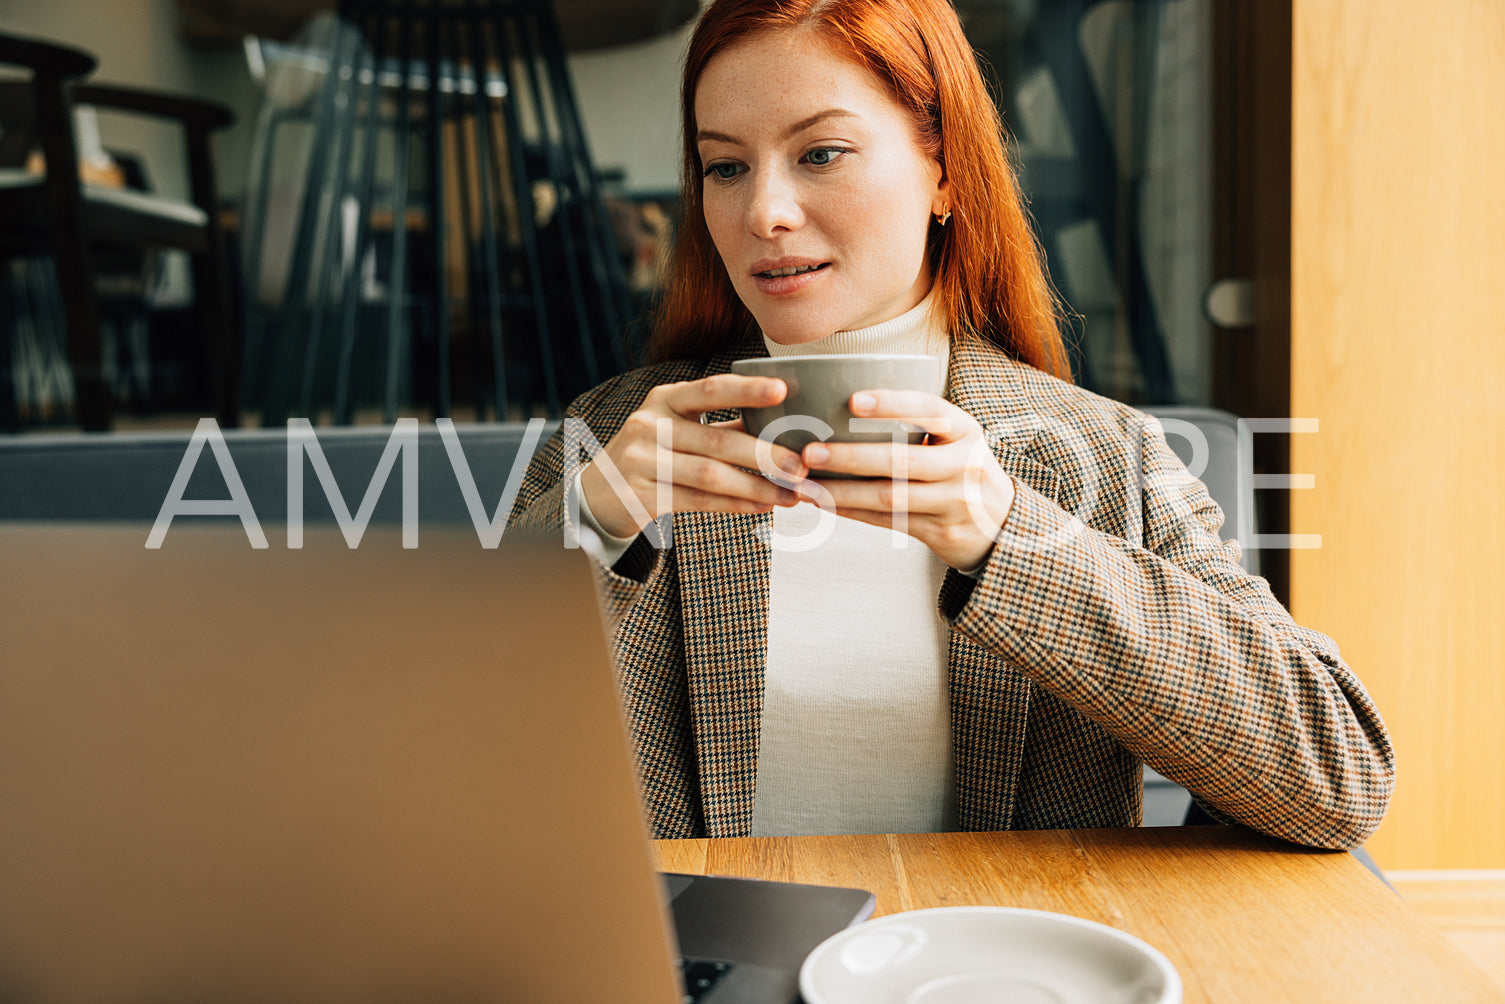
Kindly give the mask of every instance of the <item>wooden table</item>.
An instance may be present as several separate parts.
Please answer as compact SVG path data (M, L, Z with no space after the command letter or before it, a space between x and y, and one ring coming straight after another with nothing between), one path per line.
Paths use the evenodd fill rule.
M961 905L997 905L1049 910L1091 919L1137 935L1164 952L1181 972L1187 1002L1406 1002L1503 1002L1505 997L1484 973L1411 911L1400 898L1348 854L1307 850L1236 828L1214 826L963 834L677 840L654 842L662 870L858 887L875 893L878 915L913 909Z

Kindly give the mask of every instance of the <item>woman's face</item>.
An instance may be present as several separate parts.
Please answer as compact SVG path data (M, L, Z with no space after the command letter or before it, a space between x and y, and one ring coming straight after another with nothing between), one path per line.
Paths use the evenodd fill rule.
M789 346L889 320L917 305L930 290L926 244L931 218L945 209L949 191L938 162L918 150L909 118L869 70L835 55L810 32L789 31L757 35L717 53L702 73L694 95L706 225L737 292L769 339Z

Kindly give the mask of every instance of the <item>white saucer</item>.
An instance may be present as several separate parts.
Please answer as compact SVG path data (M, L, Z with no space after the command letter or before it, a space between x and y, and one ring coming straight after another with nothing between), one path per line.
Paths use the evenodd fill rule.
M1183 997L1180 976L1164 955L1138 938L1102 924L1063 914L1003 907L953 907L903 912L873 920L830 937L809 954L800 971L800 990L807 1004L1142 1004L1179 1004Z

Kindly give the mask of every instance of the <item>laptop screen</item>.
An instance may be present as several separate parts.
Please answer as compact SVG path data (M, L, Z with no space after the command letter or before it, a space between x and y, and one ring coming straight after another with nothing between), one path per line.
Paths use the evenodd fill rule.
M590 572L581 553L509 533L498 550L482 549L473 532L424 531L416 550L374 530L352 551L337 531L306 534L304 548L252 550L241 528L174 527L160 550L146 549L143 529L31 526L0 526L0 635L6 647L0 699L0 998L9 1001L588 1001L666 1002L680 999L660 891L655 878Z

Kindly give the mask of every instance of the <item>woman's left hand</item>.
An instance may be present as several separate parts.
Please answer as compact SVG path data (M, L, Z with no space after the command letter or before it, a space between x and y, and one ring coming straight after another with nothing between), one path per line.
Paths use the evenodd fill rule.
M972 571L985 561L1007 518L1015 495L1013 481L999 466L982 428L971 415L937 395L911 391L878 390L855 393L849 403L854 416L865 419L896 419L924 429L929 436L923 446L901 443L810 443L804 448L803 458L817 484L802 483L794 489L844 517L904 532L926 544L945 564L962 571ZM841 472L872 480L821 480L822 472Z

